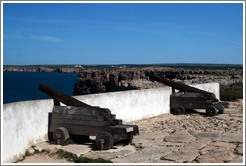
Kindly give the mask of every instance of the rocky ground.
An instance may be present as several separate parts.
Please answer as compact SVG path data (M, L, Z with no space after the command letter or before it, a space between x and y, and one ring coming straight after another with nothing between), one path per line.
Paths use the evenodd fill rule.
M78 156L82 155L89 158L101 158L110 160L115 163L243 163L243 101L241 100L237 102L230 102L229 106L224 113L211 117L206 116L200 111L191 114L177 115L165 114L131 123L139 126L140 134L139 136L134 136L133 143L127 146L121 145L115 145L112 149L105 151L99 151L95 150L92 143L80 145L74 144L70 144L66 146L52 145L47 142L37 143L34 148L39 151L45 150L47 152L34 154L26 157L19 163L45 163L56 163L71 162L71 161L60 158L54 153L60 149L75 154ZM31 147L28 152L33 153L34 152Z

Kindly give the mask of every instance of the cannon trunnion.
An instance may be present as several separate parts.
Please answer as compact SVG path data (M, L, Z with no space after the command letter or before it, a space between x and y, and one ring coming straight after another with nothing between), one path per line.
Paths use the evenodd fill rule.
M96 136L95 145L97 149L102 150L106 150L111 148L115 143L120 142L127 144L132 142L133 136L139 134L138 126L134 125L126 125L122 124L122 120L116 119L116 115L112 114L110 110L106 108L94 107L86 104L76 99L56 91L48 87L49 92L56 92L48 94L54 99L54 104L55 104L51 113L49 113L48 134L49 140L57 144L62 144L71 137L81 142L85 142L89 140L89 136ZM40 85L39 89L42 91L46 91L48 86ZM69 106L60 106L59 102L66 104L70 103ZM64 100L63 95L65 95L66 100ZM71 103L76 103L74 107ZM59 97L55 98L58 93Z

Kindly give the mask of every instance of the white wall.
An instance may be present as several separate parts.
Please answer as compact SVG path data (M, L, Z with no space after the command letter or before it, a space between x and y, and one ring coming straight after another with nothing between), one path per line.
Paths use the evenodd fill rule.
M53 108L53 100L38 100L12 103L3 105L3 128L2 133L3 137L2 148L3 155L2 162L13 162L17 160L17 158L24 154L27 148L34 143L47 140L48 120L48 112L51 112ZM112 114L116 114L116 118L125 121L131 121L154 116L169 112L171 88L169 87L141 90L136 90L117 92L76 96L76 98L90 105L103 107L111 110ZM218 88L219 88L218 84L204 84L202 85L197 85L206 90L207 89L212 90L217 96Z
M8 104L3 104L3 128L2 132L3 138L2 151L3 149L3 155L2 162L12 162L16 160L21 154L24 154L26 149L32 144L37 142L46 140L45 134L47 133L48 117L48 112L52 111L53 104L53 100L37 100L35 101L19 102Z
M203 83L205 84L201 84L189 85L203 90L213 93L214 93L217 99L220 100L220 90L219 83Z
M112 114L116 114L116 119L121 119L126 122L137 120L158 115L165 113L169 113L170 97L171 92L171 88L167 87L162 88L151 89L139 90L135 90L120 92L109 93L105 93L90 95L76 96L76 98L84 102L94 106L99 106L103 108L108 108L111 110Z

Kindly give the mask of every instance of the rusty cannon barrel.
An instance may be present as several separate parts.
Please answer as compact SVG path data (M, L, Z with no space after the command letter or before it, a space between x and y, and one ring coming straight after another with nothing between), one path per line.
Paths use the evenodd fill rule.
M54 99L54 104L56 105L60 105L59 101L60 102L68 106L74 106L87 108L92 110L96 110L99 114L99 115L103 116L104 119L110 122L111 125L116 125L111 117L112 116L99 108L95 107L92 106L82 102L74 98L62 93L51 88L45 85L41 84L39 86L39 90L40 90L50 96Z
M213 100L211 101L214 102L218 101L218 100L215 95L215 94L209 92L193 87L187 85L179 82L175 82L167 79L165 78L161 78L160 76L154 75L154 78L153 79L164 84L169 86L175 89L179 90L183 92L192 92L201 94L209 100Z

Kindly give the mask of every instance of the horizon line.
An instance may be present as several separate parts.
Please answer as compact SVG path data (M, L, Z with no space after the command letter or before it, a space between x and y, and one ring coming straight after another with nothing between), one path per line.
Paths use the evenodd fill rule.
M55 65L59 66L57 65L80 65L93 66L98 65L96 66L108 65L106 66L115 65L243 65L243 62L242 64L238 63L230 63L232 64L228 63L142 63L144 64L138 63L123 63L121 64L37 64L21 65L17 65L13 64L9 65L10 64L6 65L3 64L3 66L42 66Z

